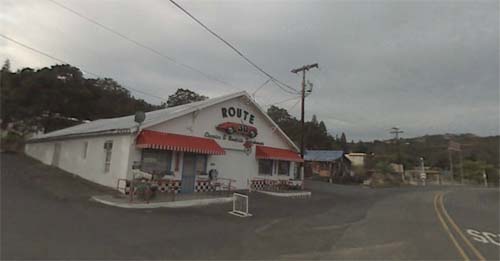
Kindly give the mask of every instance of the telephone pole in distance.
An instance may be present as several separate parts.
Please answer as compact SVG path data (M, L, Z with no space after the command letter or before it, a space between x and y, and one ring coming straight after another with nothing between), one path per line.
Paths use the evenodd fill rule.
M313 68L319 68L317 63L313 63L315 64L305 65L299 68L291 70L291 72L297 74L302 71L301 102L301 139L300 150L301 158L304 159L304 145L305 147L304 140L304 125L305 97L305 88L306 84L305 80L306 74L307 71ZM302 163L301 172L301 179L303 178L304 172L304 163Z
M392 127L390 133L395 135L394 137L395 143L397 147L398 157L398 163L401 164L402 164L401 153L399 138L399 134L401 134L405 132L399 129L401 128L396 127Z

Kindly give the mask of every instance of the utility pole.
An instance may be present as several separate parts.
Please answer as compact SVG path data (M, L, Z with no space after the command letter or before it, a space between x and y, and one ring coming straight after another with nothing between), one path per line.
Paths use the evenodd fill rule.
M460 169L460 179L461 179L460 183L463 184L464 180L463 171L463 156L462 152L461 145L460 143L456 142L450 140L449 143L448 147L450 166L450 170L452 177L452 181L454 180L453 161L452 156L452 152L454 151L459 153Z
M396 141L399 140L399 134L404 133L404 131L401 131L400 128L396 127L392 127L390 133L395 135L394 138Z
M306 72L311 69L314 68L319 68L317 63L313 63L315 64L305 65L299 68L291 70L291 72L297 74L302 71L302 76L301 97L301 139L300 150L301 158L304 159L304 145L305 147L304 140L305 125L304 121L305 105L305 100ZM304 163L302 163L301 166L301 179L303 179L304 171Z
M398 156L398 163L401 164L402 164L401 155L400 145L399 138L399 134L404 133L405 132L399 129L401 128L396 127L392 127L390 133L393 134L394 134L394 138L396 146L397 146Z

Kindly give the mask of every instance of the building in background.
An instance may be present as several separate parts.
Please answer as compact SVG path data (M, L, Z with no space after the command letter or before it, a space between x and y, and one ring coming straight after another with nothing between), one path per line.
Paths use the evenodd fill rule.
M351 174L351 162L346 156L343 151L339 150L307 150L304 155L304 159L306 163L306 176L312 176L316 175L322 177L330 178L333 179L341 177L350 176Z
M346 156L351 162L352 166L357 166L364 167L365 163L366 153L353 153L355 152L346 154Z

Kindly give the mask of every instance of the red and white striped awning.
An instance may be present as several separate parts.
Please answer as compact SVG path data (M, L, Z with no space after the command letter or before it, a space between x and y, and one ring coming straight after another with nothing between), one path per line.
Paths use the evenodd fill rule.
M264 159L281 160L286 161L303 162L303 160L299 155L297 152L289 150L270 147L262 146L256 146L256 158L259 159Z
M202 154L219 155L225 155L225 150L217 144L214 140L205 138L184 135L167 133L148 130L144 130L138 135L136 144L138 148L147 148L168 150L177 151L189 152Z

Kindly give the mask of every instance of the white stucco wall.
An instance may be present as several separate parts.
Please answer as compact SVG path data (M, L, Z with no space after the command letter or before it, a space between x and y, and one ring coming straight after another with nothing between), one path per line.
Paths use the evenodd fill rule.
M205 137L205 133L209 132L210 134L224 136L224 133L218 131L214 128L219 124L225 122L236 122L256 127L258 131L258 135L254 140L258 142L262 142L265 146L290 150L294 150L292 146L272 127L274 127L256 107L240 98L237 98L206 108L204 110L192 113L146 129L162 132L172 133L192 136ZM251 153L247 155L244 151L243 143L221 139L214 139L220 146L226 150L226 154L218 156L212 155L208 157L207 171L211 169L211 163L215 163L220 177L234 179L237 181L235 185L237 189L248 189L248 179L256 177L263 177L277 179L286 179L293 178L293 168L294 164L291 164L290 172L290 176L279 176L275 173L271 176L258 176L258 162L255 156L255 146L252 147ZM247 111L255 116L254 124L236 117L222 118L221 107L231 107L240 108ZM135 150L134 155L134 160L140 160L140 150ZM182 168L175 175L175 179L181 179L182 173ZM238 134L233 136L241 138ZM182 160L179 165L182 166Z
M52 160L54 151L54 143L49 142L46 142L42 143L29 143L25 145L25 154L29 156L38 160L47 165L51 165Z
M30 143L26 144L25 151L27 155L39 160L44 164L51 165L54 154L55 143L61 144L61 149L58 168L77 175L83 178L102 185L115 188L117 179L126 177L129 167L129 155L132 136L129 135L111 136L71 139L57 141ZM108 173L104 171L105 161L105 156L104 143L109 140L113 141L110 169ZM83 153L85 142L88 142L87 153L85 159Z

